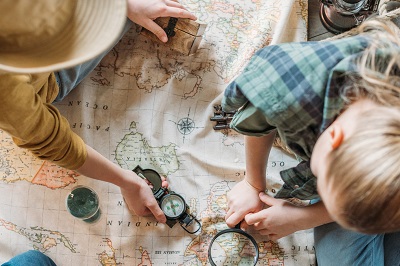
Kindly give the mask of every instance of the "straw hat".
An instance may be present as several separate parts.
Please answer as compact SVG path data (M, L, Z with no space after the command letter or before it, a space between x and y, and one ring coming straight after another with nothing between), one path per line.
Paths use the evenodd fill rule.
M120 35L126 20L127 7L126 0L0 0L0 70L18 73L31 73L48 72L68 68L80 64L93 58L110 48L117 40Z

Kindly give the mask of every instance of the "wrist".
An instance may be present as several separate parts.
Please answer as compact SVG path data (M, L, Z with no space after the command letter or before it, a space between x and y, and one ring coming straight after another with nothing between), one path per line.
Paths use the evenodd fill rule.
M133 171L120 168L121 171L118 172L120 172L117 176L113 183L118 186L122 188L129 188L138 184L139 184L140 180L140 179Z
M265 187L261 188L262 187L258 187L252 184L246 179L244 179L245 183L254 190L258 191L256 192L261 192L265 191Z

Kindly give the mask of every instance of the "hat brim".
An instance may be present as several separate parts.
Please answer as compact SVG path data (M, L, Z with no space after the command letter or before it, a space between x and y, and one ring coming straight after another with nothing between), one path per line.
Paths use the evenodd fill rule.
M4 52L0 51L0 69L10 72L19 73L35 73L50 72L68 68L81 64L99 55L111 47L118 40L127 19L127 7L126 0L85 0L78 1L71 21L58 35L39 47L23 51L13 52Z

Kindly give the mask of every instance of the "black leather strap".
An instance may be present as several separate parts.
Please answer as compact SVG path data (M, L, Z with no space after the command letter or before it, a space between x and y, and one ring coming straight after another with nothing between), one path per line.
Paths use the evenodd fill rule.
M174 30L178 20L177 18L171 17L169 20L168 24L166 28L164 29L165 33L166 31L167 37L171 37L175 36L175 32Z

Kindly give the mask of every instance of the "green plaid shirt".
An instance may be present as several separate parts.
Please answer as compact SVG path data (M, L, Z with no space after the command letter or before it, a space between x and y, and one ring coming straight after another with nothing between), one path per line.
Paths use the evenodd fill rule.
M309 162L313 148L319 136L336 118L344 106L339 90L344 80L344 73L355 70L355 59L368 44L368 38L359 35L332 41L318 42L291 43L265 47L255 54L240 76L235 79L225 90L222 105L224 111L238 110L229 126L235 130L245 135L260 136L267 134L272 130L276 129L283 142L295 153L300 162L296 167L280 172L284 185L275 197L282 198L295 197L301 199L313 199L318 198L315 177L311 171Z

